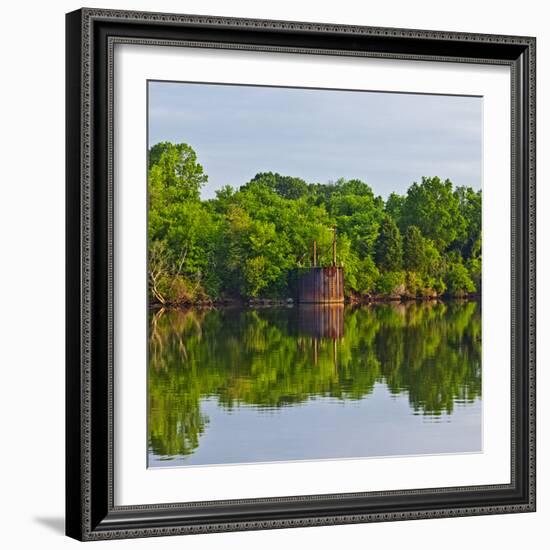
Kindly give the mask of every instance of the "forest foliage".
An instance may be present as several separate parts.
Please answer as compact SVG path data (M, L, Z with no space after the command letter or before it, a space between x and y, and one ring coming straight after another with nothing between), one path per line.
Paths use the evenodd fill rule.
M396 296L408 297L461 296L481 293L481 192L468 187L454 187L451 181L433 177L424 177L410 186L405 195L391 194L386 200L376 195L368 184L357 179L318 183L270 172L259 173L238 188L228 185L217 191L215 199L201 200L201 188L209 181L193 149L189 144L162 142L150 147L148 163L149 209L148 226L149 248L149 287L151 301L167 305L231 299L263 298L284 299L290 297L289 278L294 269L312 266L312 242L317 241L318 265L331 265L333 228L337 231L337 263L344 268L347 299Z

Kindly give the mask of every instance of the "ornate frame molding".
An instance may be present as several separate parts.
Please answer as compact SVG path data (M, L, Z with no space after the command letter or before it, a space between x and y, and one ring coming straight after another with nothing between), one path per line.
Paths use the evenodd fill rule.
M535 507L535 179L535 38L527 37L476 34L188 15L134 12L85 8L67 15L67 533L81 540L90 540L415 519L533 511ZM113 149L112 145L114 45L118 43L225 48L298 53L509 65L511 69L512 101L512 328L512 482L505 486L485 486L259 499L202 503L178 503L116 507L113 498L113 310ZM412 497L433 503L428 509L406 501ZM352 48L349 37L362 37L369 40ZM247 33L254 33L254 44L247 40ZM300 512L293 504L303 504Z

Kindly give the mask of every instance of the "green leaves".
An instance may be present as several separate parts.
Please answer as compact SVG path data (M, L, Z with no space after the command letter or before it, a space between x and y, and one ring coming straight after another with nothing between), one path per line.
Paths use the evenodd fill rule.
M445 282L447 289L447 291L450 295L459 297L469 293L475 292L476 288L465 266L458 262L455 262L450 265L445 274Z
M149 156L149 173L150 185L158 190L157 199L168 201L189 200L200 200L200 188L206 183L208 178L203 171L203 167L197 163L196 153L189 145L182 143L174 145L168 142L161 142L151 148Z
M412 225L407 228L404 239L403 256L405 268L411 271L422 273L428 272L428 264L426 251L427 243L422 234L417 226Z
M345 268L346 295L389 294L403 292L405 296L462 295L481 290L481 193L466 187L453 188L452 182L437 177L423 178L421 184L413 183L404 196L391 193L386 202L375 195L369 185L357 179L336 181L328 184L308 183L301 179L272 172L259 173L238 189L227 185L216 192L216 198L205 201L200 199L200 191L208 179L189 144L163 142L151 147L149 157L149 227L150 273L154 271L167 303L191 302L202 299L263 297L268 298L290 297L289 280L293 269L313 266L312 247L316 241L318 265L332 265L333 227L337 228L337 263ZM401 281L395 285L397 272ZM154 263L151 253L155 249Z
M394 220L391 217L387 216L383 219L376 244L376 262L381 271L385 272L394 271L398 271L402 268L403 260L403 246L401 234Z
M404 286L405 280L404 273L400 271L389 271L379 276L381 277L377 280L376 291L381 295L390 297L396 295L398 296L404 292Z
M400 211L399 225L404 230L411 225L416 225L425 237L433 241L440 252L445 250L450 244L465 237L467 222L461 212L459 198L453 191L453 186L449 179L444 181L437 177L430 178L423 177L421 184L414 183L408 190L406 197Z

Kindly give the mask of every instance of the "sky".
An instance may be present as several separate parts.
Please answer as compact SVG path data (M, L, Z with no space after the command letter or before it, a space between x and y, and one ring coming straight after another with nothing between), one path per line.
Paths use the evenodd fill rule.
M185 142L193 148L209 179L202 191L203 199L214 198L216 190L226 185L238 188L260 172L273 172L301 178L309 182L327 183L341 178L362 180L369 184L376 195L387 197L392 191L403 195L410 185L424 176L438 176L443 179L449 178L454 184L481 189L482 151L482 97L432 95L231 85L163 82L149 82L149 147L160 141Z

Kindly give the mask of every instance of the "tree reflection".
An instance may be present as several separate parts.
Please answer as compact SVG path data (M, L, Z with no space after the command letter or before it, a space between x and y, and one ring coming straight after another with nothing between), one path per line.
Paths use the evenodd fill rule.
M151 315L150 326L148 396L149 446L156 455L167 457L190 454L198 447L200 435L207 429L208 419L201 413L200 399L215 398L220 406L230 409L242 405L275 410L321 397L345 400L361 399L371 393L375 383L384 383L393 394L406 394L414 413L429 415L451 414L456 403L472 401L481 396L481 321L480 306L477 302L385 304L354 308L338 306L249 309L226 308L159 311Z

